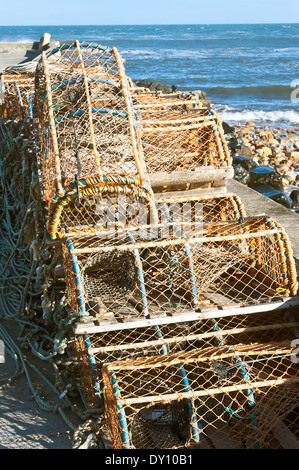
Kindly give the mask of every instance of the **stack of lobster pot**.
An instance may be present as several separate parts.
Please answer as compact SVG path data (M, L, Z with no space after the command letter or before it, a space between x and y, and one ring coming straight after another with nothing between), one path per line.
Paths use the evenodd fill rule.
M290 341L294 336L295 323L285 315L284 309L298 301L296 272L289 240L282 227L270 217L246 217L240 198L226 192L226 181L233 176L230 157L225 141L220 120L214 112L201 107L196 98L182 99L177 95L154 94L146 90L131 90L121 57L116 49L77 41L43 53L37 67L33 116L38 128L41 195L49 239L61 245L70 319L74 321L72 349L80 364L81 390L89 407L95 408L104 405L106 422L115 448L247 447L268 447L274 424L297 403L299 374L291 359Z

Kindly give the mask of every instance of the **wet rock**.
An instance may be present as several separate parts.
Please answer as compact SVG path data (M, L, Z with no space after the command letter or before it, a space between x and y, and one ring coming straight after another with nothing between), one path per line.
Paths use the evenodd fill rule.
M235 129L231 126L226 123L227 122L222 122L222 125L225 136L227 134L231 135L235 135Z
M227 143L229 147L233 152L234 153L238 146L239 145L238 140L236 137L232 137L228 139Z
M143 87L147 88L152 91L160 91L163 93L171 93L173 92L173 88L164 83L159 82L155 80L149 79L142 79L144 80L139 80L135 82L138 87Z
M293 190L290 194L290 198L292 199L293 203L292 208L295 209L299 209L299 190Z
M150 79L141 79L143 80L139 80L135 81L136 86L139 87L143 87L148 88L151 84L154 81Z
M245 145L241 145L239 149L238 147L238 155L243 157L250 158L252 157L252 151L249 147Z
M267 197L284 206L289 209L291 209L293 205L293 202L291 198L286 194L282 191L276 190L271 187L272 186L266 185L262 185L255 187L255 190L261 194L262 194Z
M234 172L234 179L245 185L248 183L250 176L250 172L246 169L240 164L235 164L234 166L233 164Z
M182 99L187 98L190 96L195 96L197 99L202 100L206 100L206 93L205 93L200 90L195 90L191 91L181 91L180 94L180 98Z
M260 165L252 169L250 175L249 186L254 189L260 186L268 185L274 189L279 191L283 191L284 187L282 180L283 176L277 172L274 168L268 165Z
M238 155L234 155L236 156L233 156L233 166L238 164L240 165L248 171L250 172L251 170L257 166L257 164L252 158L248 158L243 156Z
M168 93L172 93L173 91L172 87L169 86L164 83L159 82L154 80L149 86L149 90L154 91L161 91L161 92L166 94Z

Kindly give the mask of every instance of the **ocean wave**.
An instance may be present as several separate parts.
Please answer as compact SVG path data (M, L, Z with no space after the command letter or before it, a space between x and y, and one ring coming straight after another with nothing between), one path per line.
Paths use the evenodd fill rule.
M253 121L256 123L282 123L295 124L299 123L299 112L292 110L273 110L269 111L257 110L238 110L225 106L214 105L213 107L223 121L232 122L246 122Z
M159 48L156 47L151 49L141 49L129 48L121 49L121 53L125 54L129 54L136 55L141 54L154 55L162 59L166 58L171 59L179 59L183 58L191 60L195 57L199 57L201 58L214 56L214 52L212 50L200 49L195 50L191 49L183 49L179 50L174 48L163 48L159 47ZM236 52L233 50L227 50L225 55L232 54L232 55Z
M289 98L294 88L290 86L286 85L271 85L267 86L258 86L236 87L216 87L205 90L211 94L224 95L233 96L248 95L261 96L275 98Z
M15 38L9 37L4 37L1 41L1 42L6 43L12 43L10 42L21 44L27 44L36 41L36 38L29 38L31 37L25 38L21 38L16 40Z
M124 49L120 51L122 52L120 53L124 54L128 54L140 56L147 55L153 56L157 56L157 52L159 52L154 50L132 49Z

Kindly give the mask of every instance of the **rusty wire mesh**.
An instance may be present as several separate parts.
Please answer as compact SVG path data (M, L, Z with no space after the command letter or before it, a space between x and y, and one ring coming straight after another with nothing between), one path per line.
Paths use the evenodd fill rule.
M104 383L104 399L110 431L115 447L177 447L198 444L204 426L216 426L218 434L227 421L234 422L235 414L249 420L251 411L244 409L244 394L248 388L239 369L233 373L234 379L218 386L219 374L226 374L225 367L234 369L231 360L218 360L215 356L223 354L218 348L242 349L244 357L250 356L253 342L257 342L260 348L257 364L262 363L266 367L254 369L246 383L258 389L267 385L276 387L295 372L285 356L286 341L294 338L298 323L272 312L268 317L238 314L238 308L264 302L265 307L287 295L296 295L297 280L291 251L283 229L265 216L225 222L203 223L201 228L183 226L179 237L176 225L171 223L167 236L164 231L165 225L161 226L158 238L151 225L147 233L124 232L123 236L112 239L103 233L97 236L77 236L63 240L63 253L65 261L68 295L72 315L77 314L94 325L91 329L80 324L74 339L74 349L81 366L82 386L91 404L96 407ZM232 307L236 315L215 319L211 313L209 320L194 316L194 312L205 312ZM249 448L253 441L252 426L248 426L248 434L236 424L234 433L241 433L236 442L244 441ZM175 379L180 367L169 367L169 354L177 356L178 364L183 364L184 381ZM211 348L212 357L202 365L196 354L201 357L205 348ZM262 446L270 431L263 420L263 435L255 442ZM180 421L185 434L179 438L170 430L178 427ZM125 415L127 421L126 440L122 440L124 425L120 418L121 413ZM160 381L160 374L168 380L166 388L154 388ZM119 395L123 399L120 412L116 405ZM269 352L264 353L264 345L273 342ZM195 414L203 425L193 426ZM149 319L153 322L151 326L137 321ZM254 402L255 414L259 412L258 403ZM279 349L277 364L273 358ZM193 412L185 415L191 405ZM120 393L115 393L115 382ZM184 373L188 376L187 388ZM180 388L185 382L185 391ZM160 357L165 354L165 362ZM188 365L186 373L185 358ZM261 413L265 413L261 404ZM156 366L156 359L161 362ZM150 401L147 396L150 390Z
M119 175L98 176L81 181L78 186L74 184L65 188L65 194L61 197L56 197L50 204L47 228L52 239L61 238L66 233L94 232L98 230L109 230L109 228L116 230L128 228L129 226L134 225L134 221L139 213L144 213L152 207L153 194L149 187L141 184L139 179L131 178Z

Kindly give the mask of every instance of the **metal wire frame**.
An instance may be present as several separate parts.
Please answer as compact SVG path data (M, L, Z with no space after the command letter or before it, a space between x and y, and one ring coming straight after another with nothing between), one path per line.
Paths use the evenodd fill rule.
M191 401L188 394L192 392L185 368L182 361L178 363L179 367L178 367L176 375L183 384L183 390L185 395L186 401L186 406L184 407L185 413L185 423L187 414L187 422L189 418L189 424L187 427L191 433L191 437L190 442L192 441L198 444L200 440L199 438L201 433L202 427L201 421L194 417L196 408L192 400ZM73 196L73 199L80 199L80 194L78 193L78 189L81 185L84 190L88 189L89 193L93 191L94 185L95 184L102 188L104 182L109 184L108 179L112 177L108 175L108 177L95 177L92 182L92 179L88 179L77 182L77 184L69 185L67 189L63 188L63 194L69 196ZM280 252L280 259L281 263L287 265L290 272L294 269L292 263L290 252L288 248L288 241L286 236L283 231L283 229L273 222L268 220L268 222L271 226L272 230L276 230L279 228L280 233L280 237L275 237L278 245L283 247ZM87 347L89 361L86 363L90 370L90 365L92 365L91 371L95 389L96 390L101 392L100 386L97 380L98 369L97 368L97 363L93 359L93 353L89 336L87 334L84 340L84 347ZM240 367L240 376L243 381L247 382L247 396L249 404L255 404L255 401L253 399L253 394L249 386L246 371L242 369L243 365L243 361ZM24 109L20 89L18 90L15 86L15 90L17 98L18 108L20 112L18 118L23 118L27 116L24 113ZM158 348L161 351L160 347L162 347L163 354L167 354L167 350L165 350L165 341L164 343L165 334L162 338L160 328L155 331L156 335L157 333L158 340L153 341L163 341ZM237 218L242 213L242 209L240 210L237 203L233 199L234 214ZM140 261L139 251L134 246L134 255L136 264L135 269L137 269L137 265ZM283 267L282 271L283 285L284 294L286 285L285 280L288 275ZM149 193L148 188L140 188L143 192L142 197L148 200ZM172 338L168 338L168 340L172 340L166 344L170 344L180 342L176 336L172 336ZM259 251L255 242L251 245L254 247L251 253L256 258L255 254ZM291 291L296 292L295 286L297 282L293 279L294 283L290 282L289 286ZM111 193L115 190L115 179L114 181L111 179L110 183L113 183L110 185ZM190 252L188 249L184 251L186 256L189 261L193 260L190 256ZM215 213L217 212L219 218L224 217L225 219L225 214L220 215L221 211L216 210ZM82 378L83 381L85 380L88 385L91 381L85 379L88 377L83 375ZM56 204L57 200L54 204L52 199L52 206L53 212L55 212ZM119 176L113 176L113 178L117 178L120 180L125 177ZM251 430L252 428L252 414L247 417L251 420ZM191 263L189 266L189 274L192 274ZM132 348L132 344L127 345L125 347L129 349ZM134 183L137 187L141 186L140 183ZM254 258L253 266L258 261ZM155 349L157 345L152 345L151 343L150 350L153 346ZM135 198L138 191L133 192ZM131 439L128 433L126 439ZM116 349L119 349L119 345L116 345ZM127 177L126 184L127 184L129 179ZM192 275L191 278L191 287L192 285ZM285 254L282 253L285 248ZM73 268L76 266L74 262ZM215 330L217 329L216 326L214 325ZM139 279L139 284L141 280L143 279ZM116 422L118 418L116 415ZM124 188L123 182L121 183ZM273 358L271 355L271 361ZM174 412L171 410L171 414ZM55 207L53 210L53 205ZM70 245L68 246L72 249ZM144 421L144 416L142 418ZM128 441L126 441L127 446ZM182 202L182 199L179 200ZM285 261L282 260L285 258ZM28 109L30 110L30 106ZM134 333L136 334L136 330ZM145 421L147 423L146 418ZM68 241L69 244L69 238ZM135 338L136 341L136 335Z
M170 206L172 213L172 221L184 218L184 207L189 216L191 212L191 219L194 223L195 217L192 211L192 207L198 204L202 211L200 215L203 222L213 222L238 219L246 216L246 212L243 204L240 198L235 193L219 193L206 195L202 194L198 195L192 195L185 196L182 194L170 195L166 193L161 193L156 195L155 200L157 205L164 204ZM159 219L161 223L163 221Z
M190 351L202 348L243 344L263 343L287 341L291 342L297 336L299 329L299 324L287 310L279 310L267 311L267 306L262 313L243 314L241 308L239 316L236 312L223 317L193 320L174 317L170 323L164 323L158 320L149 327L145 322L143 326L130 322L126 324L114 324L114 328L107 326L106 331L103 323L102 328L94 327L87 328L83 326L75 330L74 351L79 363L83 366L81 378L85 377L85 383L84 391L90 403L96 406L96 397L98 401L102 395L103 387L101 376L101 368L103 364L119 361L147 357L159 356L163 353L174 353ZM92 361L94 374L97 378L97 389L93 387L92 380L86 380L91 375L91 363Z
M133 104L136 109L140 110L141 114L145 113L148 108L152 113L154 109L159 110L163 110L165 105L165 111L167 111L168 106L174 110L180 110L182 112L196 108L202 108L202 104L198 98L194 95L192 93L188 94L187 93L182 95L180 92L168 93L163 93L160 91L151 91L146 88L139 88L132 87L130 81L130 77L127 77L128 82L132 96L133 100Z

